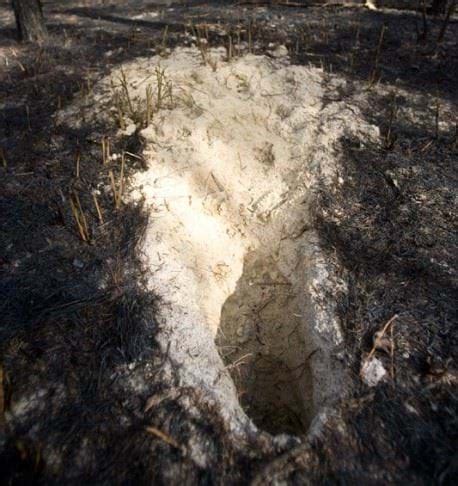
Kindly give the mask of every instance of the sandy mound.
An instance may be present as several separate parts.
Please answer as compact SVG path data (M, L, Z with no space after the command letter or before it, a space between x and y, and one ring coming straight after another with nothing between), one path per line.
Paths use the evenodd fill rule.
M218 401L230 417L247 424L239 402L256 424L272 432L305 432L318 408L338 395L342 378L341 367L332 355L342 339L333 309L333 300L323 295L343 290L343 284L336 279L329 264L323 261L310 220L309 209L315 185L335 178L336 141L347 131L366 132L366 137L377 136L375 129L364 123L355 109L324 101L325 92L341 82L326 79L321 70L290 65L284 48L278 48L270 57L250 55L226 63L224 50L177 49L167 58L156 57L131 63L111 74L112 85L122 78L128 86L130 102L141 110L146 106L148 126L139 132L146 141L144 156L150 168L135 179L133 197L144 197L150 209L151 218L143 249L146 263L151 272L150 287L163 301L159 340L173 363L179 366L182 386L196 386ZM124 131L132 131L133 120L122 122Z

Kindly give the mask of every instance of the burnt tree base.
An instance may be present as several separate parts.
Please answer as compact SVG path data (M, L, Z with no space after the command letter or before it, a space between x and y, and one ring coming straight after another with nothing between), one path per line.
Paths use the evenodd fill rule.
M15 15L19 38L24 41L37 42L43 42L47 37L47 31L42 11L42 6L40 0L12 0L12 3Z

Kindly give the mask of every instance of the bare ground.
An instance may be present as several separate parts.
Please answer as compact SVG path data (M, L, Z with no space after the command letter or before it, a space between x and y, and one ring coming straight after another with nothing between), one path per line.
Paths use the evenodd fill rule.
M416 24L421 32L420 18L408 12L331 8L295 8L236 7L227 3L173 6L173 12L153 4L150 9L159 16L134 18L144 13L144 2L120 2L115 6L97 2L46 2L45 9L53 40L44 47L17 44L9 11L2 5L0 13L5 21L0 32L0 138L2 171L0 256L2 321L1 331L1 474L10 484L66 482L113 483L243 483L253 480L259 484L283 479L290 483L379 483L452 484L457 471L456 382L456 135L457 23L453 19L442 44L435 43L442 19L429 19L429 37L418 43ZM113 127L102 122L63 132L53 123L56 111L84 93L113 66L164 47L164 28L169 25L165 48L188 42L183 24L220 22L238 35L238 26L256 18L251 32L260 53L271 43L287 45L294 62L315 64L352 82L338 97L357 102L368 120L381 127L383 143L375 145L351 136L345 140L340 169L344 183L320 195L315 208L316 226L331 258L337 259L350 290L339 298L339 311L345 338L344 359L354 376L347 395L335 406L325 425L306 439L291 439L279 445L267 434L256 434L244 443L229 441L226 426L215 406L202 400L194 390L177 389L174 377L162 373L167 358L155 345L155 298L145 291L136 250L147 219L139 206L125 205L116 210L112 199L102 191L98 198L103 224L95 206L93 192L109 182L109 172L120 166L101 163L101 138L113 136ZM388 331L389 340L375 352L389 372L389 379L370 389L360 379L361 360L372 349L374 333L395 315L399 316ZM114 149L141 155L141 141L135 135L118 141ZM87 230L78 230L71 204L85 214ZM127 162L128 175L142 169L142 160L132 155ZM199 443L204 453L199 463L187 453ZM210 43L225 46L229 39L210 33ZM377 62L376 50L383 23L387 26ZM22 410L12 416L9 409Z

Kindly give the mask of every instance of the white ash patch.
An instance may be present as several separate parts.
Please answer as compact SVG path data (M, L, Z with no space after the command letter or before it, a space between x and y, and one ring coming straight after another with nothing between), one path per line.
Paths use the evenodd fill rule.
M387 372L382 363L378 358L373 357L373 358L364 361L361 370L361 375L365 383L370 387L377 386L380 381L384 379L387 374Z

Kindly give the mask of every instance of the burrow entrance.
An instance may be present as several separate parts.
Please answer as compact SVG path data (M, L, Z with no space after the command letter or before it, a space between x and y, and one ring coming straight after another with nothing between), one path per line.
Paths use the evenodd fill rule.
M313 351L305 336L304 329L304 319L295 286L280 269L272 256L252 252L245 256L242 276L238 281L235 291L224 303L221 313L221 320L216 340L219 351L237 387L239 400L242 406L257 426L272 433L286 432L296 434L306 431L313 415L313 384L309 359Z

